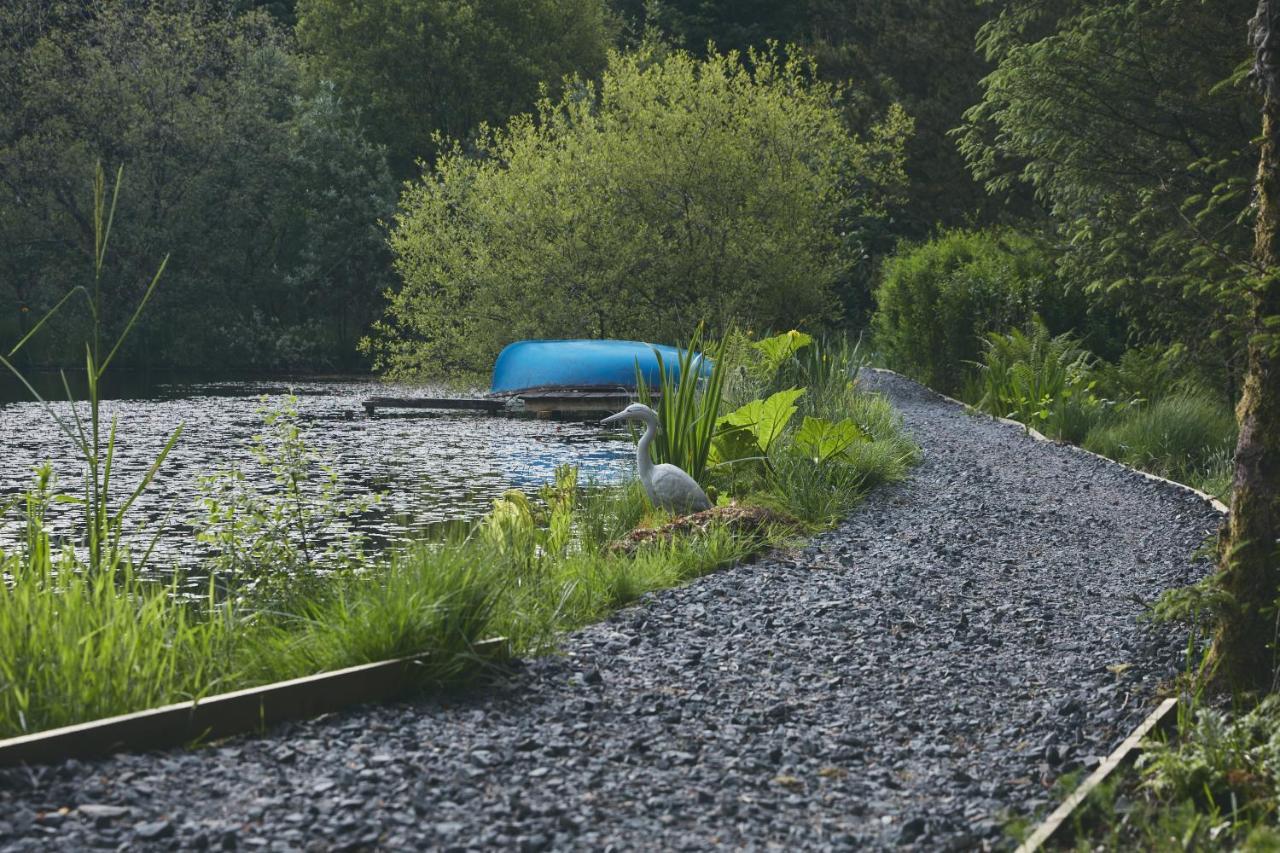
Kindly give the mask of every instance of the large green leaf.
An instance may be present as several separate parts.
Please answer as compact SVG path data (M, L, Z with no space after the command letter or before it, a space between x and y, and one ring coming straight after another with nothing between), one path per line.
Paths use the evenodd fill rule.
M806 416L799 430L795 433L794 442L796 449L812 458L816 462L824 462L833 457L842 453L855 443L869 439L865 432L854 422L847 418L835 423L827 419Z
M737 426L726 426L717 432L713 440L710 457L710 464L717 465L751 459L759 459L761 454L754 435L750 429Z
M781 434L797 410L795 403L805 390L792 388L777 392L764 400L753 400L731 413L722 417L718 423L722 426L739 427L748 431L754 439L759 452L767 454L773 443Z
M762 354L770 371L776 370L783 362L799 350L813 343L813 339L810 335L794 330L753 343L752 347Z

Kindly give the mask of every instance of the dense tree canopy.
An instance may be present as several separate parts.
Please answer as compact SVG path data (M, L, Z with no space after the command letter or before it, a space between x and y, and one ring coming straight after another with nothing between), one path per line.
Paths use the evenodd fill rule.
M852 137L841 122L837 89L816 81L807 59L769 54L713 54L705 60L648 48L614 56L600 86L574 79L562 99L542 101L535 117L520 117L481 139L476 157L455 146L404 195L392 240L403 285L393 296L389 318L374 341L382 363L404 373L442 373L456 367L484 368L503 343L525 336L605 336L667 340L683 338L703 319L722 329L731 323L823 324L835 318L832 287L854 259L845 250L857 237L841 232L882 215L885 198L902 184L901 151L910 123L896 108L864 139Z
M1080 0L1067 4L1019 0L983 29L979 44L997 64L983 83L983 100L970 110L962 148L976 174L996 194L1026 181L1047 207L1065 248L1061 261L1067 279L1089 289L1100 308L1125 313L1134 338L1180 342L1235 370L1241 350L1236 324L1240 262L1247 257L1248 232L1238 224L1248 205L1253 109L1237 72L1242 58L1239 22L1248 17L1250 0Z
M87 5L27 4L2 10L7 37L0 58L0 212L0 299L6 320L21 327L86 274L93 241L90 187L96 161L126 168L108 280L110 324L123 322L160 258L172 253L169 274L136 339L132 359L195 366L344 362L368 316L384 264L378 218L388 215L395 195L380 152L353 131L345 109L329 88L302 86L284 34L262 11L233 16L225 6L205 2L125 4L103 2Z
M339 95L359 103L371 138L387 147L396 173L408 177L417 158L434 156L433 134L465 140L482 122L500 123L513 114L531 109L543 84L556 90L563 75L574 73L592 76L603 67L614 30L603 0L309 0L297 0L298 38L311 55L317 75L335 82Z

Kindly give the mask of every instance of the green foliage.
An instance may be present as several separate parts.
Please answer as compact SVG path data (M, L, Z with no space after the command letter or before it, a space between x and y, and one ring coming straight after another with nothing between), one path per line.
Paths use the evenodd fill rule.
M825 462L838 455L845 453L855 442L867 440L867 436L858 425L848 418L835 422L822 418L805 416L801 427L795 433L793 441L798 452L809 457L816 463Z
M1097 426L1089 432L1083 443L1086 448L1150 472L1182 482L1197 481L1220 464L1223 457L1229 459L1236 437L1235 419L1230 410L1212 398L1188 393L1167 396L1150 404L1130 407L1115 419Z
M918 457L918 448L903 436L892 408L881 398L856 391L856 378L862 362L856 345L845 339L815 338L793 331L755 343L738 331L726 336L726 405L736 409L721 418L722 427L713 442L713 479L730 494L752 493L755 498L810 523L823 524L841 516L873 484L899 478ZM795 414L804 415L799 428L793 428Z
M775 374L782 368L783 364L793 358L799 350L809 347L814 342L812 336L794 330L755 342L751 345L762 357L761 370L770 375Z
M1044 317L1054 331L1063 332L1077 325L1082 316L1063 293L1054 274L1051 261L1037 241L1016 232L951 231L921 245L904 247L886 263L876 295L877 309L872 321L875 345L889 364L942 393L955 394L962 388L969 363L979 360L983 335L1025 325L1036 313Z
M1249 184L1257 162L1251 142L1257 127L1256 108L1244 80L1243 31L1256 6L1242 0L1164 0L1140 2L1016 0L1002 5L1000 15L983 29L978 44L996 66L983 81L983 98L969 112L960 145L976 176L997 194L1029 186L1050 211L1064 249L1060 264L1065 279L1088 289L1096 310L1128 319L1128 336L1138 341L1177 342L1227 376L1240 367L1241 271L1247 269L1252 236L1242 221L1249 216Z
M835 105L843 91L814 81L812 64L802 56L714 54L704 61L648 46L633 54L613 54L600 86L578 80L559 101L543 100L535 117L519 117L480 138L477 157L453 146L418 183L407 186L391 240L403 286L392 294L388 316L369 343L379 363L398 375L442 375L456 369L487 369L502 344L519 337L625 337L654 341L687 339L702 317L715 329L727 329L739 318L786 327L831 316L832 285L854 259L842 250L837 225L848 214L880 215L885 194L902 180L898 155L910 123L898 109L861 140L847 134Z
M1190 802L1201 815L1230 815L1229 829L1237 842L1252 824L1275 817L1280 786L1280 697L1270 696L1248 711L1234 715L1213 707L1199 706L1180 727L1179 738L1166 742L1154 742L1139 760L1145 785L1160 799L1171 802ZM1208 830L1217 820L1201 822L1199 835L1208 841Z
M1051 437L1076 442L1081 441L1101 411L1102 403L1093 392L1096 383L1091 374L1092 358L1069 333L1052 337L1040 320L1034 319L1027 333L1015 330L1007 334L988 334L982 362L977 365L979 369L977 408L990 414L1020 421Z
M680 354L678 367L674 375L656 349L660 378L659 397L655 403L637 364L636 376L639 401L654 408L662 428L649 447L655 463L670 463L679 467L700 483L704 482L704 473L717 429L725 376L725 347L722 342L711 355L711 372L703 378L705 355L701 352L702 338L700 328Z
M98 160L124 163L131 177L112 236L115 250L102 272L100 323L106 335L119 334L150 281L149 260L172 251L166 283L120 356L125 362L200 367L353 364L353 347L386 280L387 254L377 220L393 209L395 190L380 151L351 128L351 112L327 86L308 87L300 77L285 33L262 11L231 16L217 3L156 3L19 3L0 6L0 52L0 246L0 334L19 336L60 296L94 246L92 213L81 191ZM76 364L82 356L65 342L78 340L93 320L74 306L27 356L34 363Z
M45 508L54 497L47 467L26 497L24 519L27 534L24 548L16 553L0 553L0 570L6 581L0 584L0 737L7 737L199 696L222 686L230 637L234 636L240 619L232 608L199 607L177 599L177 579L172 587L142 581L118 551L95 570L89 570L69 548L56 549L43 523Z
M102 286L124 167L117 172L109 203L106 176L100 163L96 165L91 222L93 241L93 286L76 285L68 290L0 360L0 364L16 376L72 445L85 468L83 497L76 501L84 508L84 533L90 571L101 574L125 560L122 537L125 514L150 483L182 432L182 425L177 426L143 477L126 499L114 506L111 495L111 479L118 423L114 417L104 435L100 388L109 366L128 339L154 293L168 263L168 256L159 266L109 350L104 350L105 303ZM69 417L59 414L52 404L44 400L12 360L59 316L74 297L82 297L91 322L80 343L83 350L88 411L84 418L77 407L65 372L60 376L67 395Z
M559 80L570 74L592 79L603 69L614 30L604 0L476 0L462 4L448 0L297 0L298 38L314 65L313 72L322 79L334 81L342 97L364 106L361 119L372 139L387 147L397 176L411 177L416 160L434 158L433 133L456 139L469 139L485 123L496 124L533 107L544 84L559 94Z
M767 456L797 411L796 401L805 393L804 389L792 388L777 392L764 399L756 399L719 418L721 432L715 443L717 462L728 462L742 457L730 455L740 436L748 439L746 446L752 456Z
M249 650L244 679L250 682L273 681L293 674L315 673L398 657L429 653L415 674L421 683L431 686L460 682L476 672L475 644L498 635L497 623L503 616L503 588L512 582L511 574L484 547L418 544L392 556L376 573L345 575L330 581L323 594L301 603L296 614L280 618L262 629Z
M773 383L805 388L807 393L799 400L800 413L834 421L842 419L856 404L855 400L862 395L855 393L857 378L863 363L859 345L846 338L821 337L811 346L800 350L792 360L783 364Z
M1189 357L1185 347L1176 344L1172 346L1148 345L1127 349L1115 363L1099 362L1096 371L1100 393L1119 406L1130 405L1181 394L1186 394L1217 399L1224 409L1235 401L1228 399L1222 387L1216 387L1197 362Z
M1026 211L1025 199L989 196L968 173L951 132L961 123L964 110L979 99L979 81L990 69L987 59L973 47L978 30L998 11L999 5L961 0L901 0L873 4L858 0L810 0L807 18L796 16L804 31L795 37L813 51L824 79L858 80L862 97L849 118L858 126L868 112L899 102L913 118L916 131L906 145L904 167L911 188L895 206L893 222L880 240L863 242L864 251L883 256L892 248L892 238L923 239L939 227L958 227ZM850 307L870 310L868 295L855 280Z
M258 476L247 475L238 467L198 478L204 517L196 522L196 540L213 551L204 563L210 572L234 585L238 593L252 598L256 604L284 605L315 595L321 578L329 573L355 570L365 565L364 538L353 529L353 520L376 503L374 498L343 496L337 470L323 461L308 445L299 421L296 397L288 396L276 408L260 407L266 429L252 438L251 451L256 464L269 476L273 486L263 490Z
M498 553L512 559L523 557L531 562L548 557L562 556L570 544L578 493L578 469L570 465L560 465L554 471L554 484L542 487L539 494L543 507L537 508L520 490L509 490L500 498L495 500L493 509L485 516L478 528L481 537Z
M973 45L978 28L993 16L992 4L978 4L968 0L897 0L891 3L869 3L852 0L620 0L616 5L638 32L656 30L679 47L698 53L712 43L723 50L761 48L771 41L799 44L815 56L821 77L829 81L857 81L858 97L845 109L851 127L866 127L869 115L900 102L915 120L916 132L907 143L905 168L913 189L895 205L894 219L872 240L859 240L859 249L874 255L882 254L896 236L923 237L937 225L959 226L975 212L995 206L969 174L949 132L961 123L963 110L979 98L978 82L989 66ZM858 320L866 307L865 281L851 282L859 291L850 302Z

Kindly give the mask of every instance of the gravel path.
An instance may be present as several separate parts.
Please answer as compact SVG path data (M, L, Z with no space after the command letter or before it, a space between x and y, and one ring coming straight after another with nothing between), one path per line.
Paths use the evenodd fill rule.
M11 771L0 775L0 850L105 848L154 849L630 849L911 847L930 850L1004 846L1003 821L1048 803L1048 786L1065 770L1094 764L1144 715L1158 684L1180 667L1177 632L1137 624L1143 603L1207 570L1189 556L1217 526L1219 516L1198 498L1069 448L1033 441L1016 428L974 416L893 374L873 373L864 381L892 397L926 457L907 482L876 492L853 517L800 552L767 557L655 596L567 639L564 656L524 663L505 684L466 694L366 708L203 749Z

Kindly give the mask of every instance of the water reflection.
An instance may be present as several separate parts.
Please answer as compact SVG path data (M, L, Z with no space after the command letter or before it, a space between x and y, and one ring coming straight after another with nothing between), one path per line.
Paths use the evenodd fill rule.
M359 402L369 395L445 393L439 389L392 389L374 382L347 381L286 383L276 382L167 383L124 389L122 398L103 402L104 419L118 418L121 439L116 451L113 494L121 497L134 487L178 423L185 429L159 475L131 512L134 525L162 534L156 554L161 565L191 565L194 560L190 522L196 513L197 477L238 464L247 473L262 474L248 450L251 437L262 430L260 407L278 405L290 390L297 395L310 446L335 466L346 493L380 491L383 501L362 526L379 543L407 537L446 520L478 515L489 508L492 499L511 487L532 490L551 480L554 467L565 462L581 465L583 481L614 482L628 473L632 445L605 434L596 424L500 418L462 411L365 416ZM12 495L30 484L32 470L44 460L51 461L64 491L80 490L81 470L73 447L35 402L0 403L0 495ZM54 514L52 525L56 533L69 534L79 526L75 508L63 506ZM20 532L12 522L0 531L0 546L13 544Z

